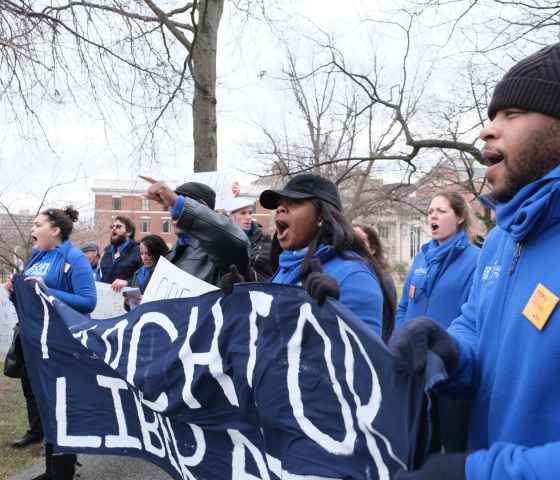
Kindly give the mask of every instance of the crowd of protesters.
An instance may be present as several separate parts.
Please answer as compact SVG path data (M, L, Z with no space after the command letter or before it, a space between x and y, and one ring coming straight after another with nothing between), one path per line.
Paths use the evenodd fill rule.
M560 473L560 399L556 394L560 345L556 331L560 313L554 309L560 297L560 276L554 263L560 239L560 43L545 48L515 65L497 85L488 109L489 123L479 134L485 145L482 152L497 222L481 249L474 244L473 216L464 197L455 191L441 191L432 197L425 219L432 239L421 247L405 280L399 300L383 246L373 226L350 223L345 217L338 189L330 179L311 174L294 175L282 189L262 191L258 200L265 209L274 210L274 233L270 237L254 219L254 199L237 195L221 214L215 210L215 193L209 186L191 181L172 190L166 183L146 178L151 184L144 195L169 210L177 239L171 250L158 235L149 235L136 242L134 222L122 215L114 218L110 230L110 243L101 254L93 242L75 248L68 238L79 213L72 208L43 210L32 225L33 255L22 276L49 289L50 293L86 315L96 306L95 280L107 283L118 293L132 286L142 296L160 257L164 256L179 268L231 294L237 283L251 281L302 286L321 306L330 296L346 307L391 349L403 375L422 374L429 349L440 356L449 378L435 387L432 455L418 471L397 473L398 480L449 479L553 479ZM12 445L18 449L43 439L39 415L26 373L21 379L29 416L29 431ZM64 480L74 478L75 455L52 455L52 447L46 444L46 472L37 478ZM11 280L5 286L16 296Z

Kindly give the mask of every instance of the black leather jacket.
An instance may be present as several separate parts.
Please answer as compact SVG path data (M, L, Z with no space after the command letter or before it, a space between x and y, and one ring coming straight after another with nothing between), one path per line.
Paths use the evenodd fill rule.
M217 285L221 276L229 271L230 265L235 264L241 274L248 278L249 264L249 240L243 231L227 217L190 198L185 197L185 203L176 225L189 235L188 245L176 245L166 258L179 268L206 282Z

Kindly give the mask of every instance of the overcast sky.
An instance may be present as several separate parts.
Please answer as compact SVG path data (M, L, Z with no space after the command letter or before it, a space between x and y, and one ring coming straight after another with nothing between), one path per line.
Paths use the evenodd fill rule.
M400 61L404 48L402 31L393 25L374 23L368 20L397 20L405 18L395 11L395 1L348 0L343 4L338 0L284 0L268 10L272 24L250 20L245 22L230 8L227 1L220 29L220 42L218 58L218 108L219 168L235 168L240 170L239 179L246 182L250 179L242 172L262 170L261 159L254 152L264 142L258 125L273 129L287 122L296 126L293 104L281 78L286 59L286 45L293 51L303 69L322 59L319 42L326 43L328 37L344 54L349 65L362 73L371 73L375 56L383 66L383 79L397 83L401 74ZM21 208L35 209L49 184L65 183L49 195L49 204L59 206L71 200L87 217L93 212L93 195L90 189L95 178L133 178L139 171L160 178L182 178L192 171L191 113L187 107L176 121L168 125L168 140L160 143L155 164L145 161L139 166L140 155L134 148L138 141L116 112L110 125L103 121L94 105L84 96L79 99L79 107L70 101L41 105L37 112L43 122L51 148L47 146L43 136L38 133L35 139L23 137L16 124L3 123L0 135L0 163L3 174L0 180L0 199L14 210ZM445 31L449 31L449 25L422 18L413 32L414 38L410 67L421 79L430 71L429 88L441 98L455 94L452 66L460 60L456 42L449 42L443 49Z

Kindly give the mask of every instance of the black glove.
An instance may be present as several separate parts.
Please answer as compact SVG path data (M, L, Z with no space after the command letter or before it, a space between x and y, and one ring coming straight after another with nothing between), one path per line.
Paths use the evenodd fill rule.
M236 265L232 264L230 267L230 271L223 276L218 283L218 286L223 292L226 296L232 294L234 284L246 282L244 278L239 272Z
M340 289L335 278L323 273L322 267L320 261L316 258L311 260L310 265L311 273L309 273L303 285L312 298L313 298L317 301L319 305L323 305L327 297L331 297L338 300L340 296Z
M420 469L413 472L406 472L403 470L399 471L394 478L394 480L431 480L435 479L446 480L466 480L465 465L467 453L455 453L453 454L437 454L430 457Z
M442 360L448 372L456 368L459 360L459 351L454 339L437 323L428 317L421 317L407 322L399 329L390 341L390 348L395 357L397 370L415 375L423 373L426 367L427 356L429 349L437 354Z

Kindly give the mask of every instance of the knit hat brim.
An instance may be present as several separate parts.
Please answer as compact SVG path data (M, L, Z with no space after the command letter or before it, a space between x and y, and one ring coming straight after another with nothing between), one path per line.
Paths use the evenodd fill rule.
M488 117L492 120L498 111L507 108L520 108L528 111L542 113L556 118L560 118L560 83L531 77L505 77L496 87L492 99L488 107Z

